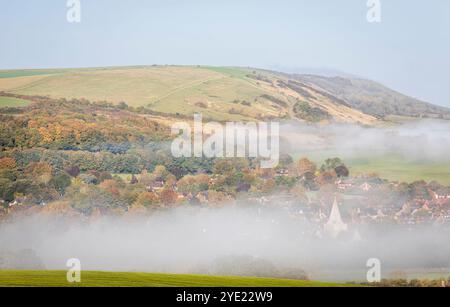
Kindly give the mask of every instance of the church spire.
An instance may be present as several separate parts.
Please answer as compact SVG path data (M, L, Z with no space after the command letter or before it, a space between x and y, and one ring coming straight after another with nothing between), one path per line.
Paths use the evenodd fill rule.
M335 197L329 218L328 222L324 225L324 229L326 233L335 238L336 237L342 232L344 232L348 230L348 225L343 222L342 219L339 208L337 200L337 198Z

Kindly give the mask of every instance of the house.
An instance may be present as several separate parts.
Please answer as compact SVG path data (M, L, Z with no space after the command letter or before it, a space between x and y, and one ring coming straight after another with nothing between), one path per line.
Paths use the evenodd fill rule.
M10 208L15 206L19 205L19 202L16 200L12 201L14 202L9 203L9 205L8 205Z
M368 182L364 182L364 183L360 185L360 187L363 191L367 192L371 190L372 188L372 184L371 186Z
M147 186L146 188L148 192L156 192L164 188L165 182L161 180L156 180Z
M445 187L438 190L434 193L435 198L438 199L442 200L443 199L450 199L450 187Z
M343 190L347 190L353 187L354 187L354 182L348 179L338 179L335 183L338 189Z
M278 169L276 173L276 176L279 177L284 176L288 176L289 174L289 170L287 169Z
M218 179L215 175L213 176L209 179L209 185L211 186L215 185L218 181Z
M269 203L269 199L267 197L263 196L259 198L258 197L257 201L259 204L264 205L268 203Z

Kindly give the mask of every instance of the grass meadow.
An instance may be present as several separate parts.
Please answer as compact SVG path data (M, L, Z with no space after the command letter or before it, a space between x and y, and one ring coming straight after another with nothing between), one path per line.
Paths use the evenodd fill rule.
M344 284L294 280L269 278L218 276L165 274L141 273L98 272L81 272L81 283L67 283L65 271L0 271L0 287L336 287L349 286Z
M26 100L14 98L12 97L0 97L0 107L22 107L26 106L30 104L30 102Z

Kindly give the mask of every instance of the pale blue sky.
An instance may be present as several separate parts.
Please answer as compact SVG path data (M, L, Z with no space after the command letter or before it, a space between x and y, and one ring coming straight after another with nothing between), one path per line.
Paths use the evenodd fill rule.
M373 79L402 92L438 104L450 106L450 0L382 0L382 23L371 24L366 21L366 0L279 0L275 1L217 0L160 0L82 0L82 23L73 25L66 21L66 0L0 0L0 69L162 64L189 64L245 66L294 69L303 67L330 68Z

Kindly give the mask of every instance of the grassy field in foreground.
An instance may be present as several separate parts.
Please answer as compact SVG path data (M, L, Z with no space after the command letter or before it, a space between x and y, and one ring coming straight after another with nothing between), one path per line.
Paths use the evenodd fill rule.
M81 283L75 284L71 284L66 281L66 271L0 271L0 287L69 287L73 286L78 287L106 287L110 286L115 287L342 287L347 285L342 284L306 281L266 278L242 277L229 277L198 275L158 274L148 273L129 273L107 272L81 272Z

